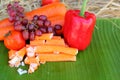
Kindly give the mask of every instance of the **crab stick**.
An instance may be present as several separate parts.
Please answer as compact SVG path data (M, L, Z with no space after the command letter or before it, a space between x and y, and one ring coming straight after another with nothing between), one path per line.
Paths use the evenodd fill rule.
M53 46L47 45L44 45L40 46L36 46L35 49L36 54L37 53L50 52L61 52L67 54L73 55L77 55L78 51L78 49L69 47L61 46L55 46L51 45Z
M35 40L48 40L52 39L53 35L53 33L44 33L46 34L42 34L41 36L35 36Z
M64 54L51 54L47 53L49 54L39 54L39 56L38 54L40 61L45 61L48 62L46 61L50 62L63 61L76 61L76 56Z

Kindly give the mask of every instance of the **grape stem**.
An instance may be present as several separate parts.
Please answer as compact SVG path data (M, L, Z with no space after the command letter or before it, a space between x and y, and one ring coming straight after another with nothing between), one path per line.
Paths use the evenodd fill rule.
M79 15L83 17L85 17L85 13L86 7L88 0L83 0L82 8L80 14Z

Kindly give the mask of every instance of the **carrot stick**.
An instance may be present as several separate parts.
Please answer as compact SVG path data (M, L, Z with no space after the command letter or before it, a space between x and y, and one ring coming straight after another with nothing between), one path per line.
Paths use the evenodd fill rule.
M51 3L51 4L36 9L29 12L26 12L26 14L25 14L27 19L32 20L32 19L34 15L46 15L48 17L48 19L53 16L64 16L67 10L66 9L65 5L62 3L59 2L58 3ZM14 24L13 23L9 22L8 18L5 19L0 21L0 28L2 28L2 27L6 27ZM54 23L57 23L55 21L54 22L51 21L53 25ZM51 20L51 19L50 20ZM53 19L52 19L53 20Z
M53 33L44 33L46 34L42 34L41 36L35 36L35 40L48 40L52 39L53 35Z
M50 62L63 61L76 61L76 56L64 54L39 54L39 57L40 61L46 61Z
M45 40L32 40L34 41L30 41L30 45L41 45L45 44Z
M0 28L0 41L3 40L4 40L4 38L5 34L6 34L10 31L14 30L14 27L12 26L7 26L9 27Z
M63 39L56 40L52 39L50 40L46 40L46 41L45 45L49 45L60 46L65 46L65 43Z
M36 54L37 53L50 52L60 52L72 55L77 55L78 51L77 49L73 48L71 48L63 46L53 46L47 45L44 45L40 46L36 46L35 49Z

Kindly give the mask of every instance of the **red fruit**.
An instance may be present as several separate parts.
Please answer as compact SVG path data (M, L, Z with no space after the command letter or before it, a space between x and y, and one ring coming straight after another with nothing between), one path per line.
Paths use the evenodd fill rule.
M32 32L30 32L30 36L29 36L31 41L35 39L35 34L32 30Z
M25 44L25 40L24 40L21 32L13 30L14 31L9 32L5 38L4 41L5 46L9 49L16 50L18 50L24 47L26 43Z
M29 31L28 30L24 30L22 33L24 39L27 40L29 39Z

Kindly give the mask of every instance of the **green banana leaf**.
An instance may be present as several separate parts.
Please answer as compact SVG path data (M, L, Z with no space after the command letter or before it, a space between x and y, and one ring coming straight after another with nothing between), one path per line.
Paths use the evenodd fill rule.
M40 65L39 69L32 74L25 74L20 76L17 72L17 68L10 68L8 65L8 51L5 47L3 42L0 42L0 80L120 80L120 19L97 19L97 23L94 30L92 41L89 47L84 51L79 51L79 53L77 56L77 61L75 62L49 62L45 64L41 65ZM23 69L28 69L28 66L24 66L26 67L20 67Z

